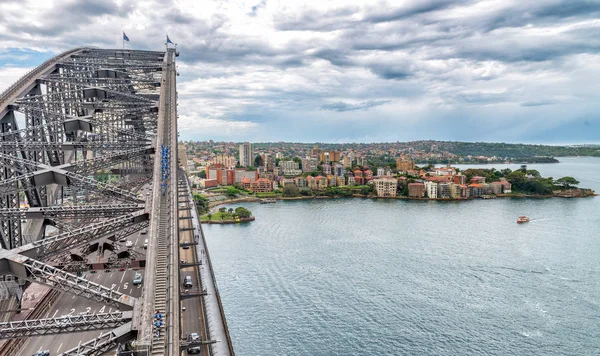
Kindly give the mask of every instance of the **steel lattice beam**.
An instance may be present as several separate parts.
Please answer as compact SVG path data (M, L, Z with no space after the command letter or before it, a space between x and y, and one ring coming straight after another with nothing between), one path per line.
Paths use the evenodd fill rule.
M56 318L26 320L0 323L0 339L6 339L21 338L54 334L77 332L96 330L111 329L118 327L130 321L133 313L130 311L119 311L108 313L86 314L71 316L68 315Z
M133 308L138 299L106 287L44 263L6 250L0 250L0 264L9 266L9 273L16 276L33 282L40 283L61 291L73 294L98 302L103 302L109 305L121 307Z
M145 209L145 205L141 204L113 204L111 205L62 205L49 207L31 208L5 209L0 210L0 218L5 219L34 218L74 217L105 217L118 216Z
M129 322L104 334L102 334L98 337L81 344L60 354L62 356L71 356L94 355L101 355L110 350L118 346L119 343L122 343L135 337L135 333L132 329L132 323Z
M134 215L125 215L95 223L54 236L48 237L43 240L34 242L17 249L21 253L35 256L37 258L46 258L49 256L58 254L80 246L99 238L109 235L117 235L130 231L126 229L141 229L133 226L140 224L147 227L148 214L143 213Z

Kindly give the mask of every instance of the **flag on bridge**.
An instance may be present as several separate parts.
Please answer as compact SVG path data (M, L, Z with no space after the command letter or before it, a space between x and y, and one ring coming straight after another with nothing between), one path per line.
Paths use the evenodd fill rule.
M123 30L123 41L130 41L128 37L127 36Z
M167 42L165 43L170 44L168 43L174 44L170 39L168 35L165 37L167 38Z

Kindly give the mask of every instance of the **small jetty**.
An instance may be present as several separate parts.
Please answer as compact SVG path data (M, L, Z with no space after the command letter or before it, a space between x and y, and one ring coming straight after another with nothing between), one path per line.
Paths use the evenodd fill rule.
M260 200L260 204L275 203L276 203L276 199L272 198L265 198L267 199L262 199Z

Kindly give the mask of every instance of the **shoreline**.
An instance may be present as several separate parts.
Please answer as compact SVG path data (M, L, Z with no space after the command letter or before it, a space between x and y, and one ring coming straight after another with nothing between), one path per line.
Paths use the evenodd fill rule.
M202 220L201 218L201 224L221 224L219 225L226 224L237 224L250 222L255 220L255 216L252 216L248 218L239 218L239 222L238 220Z
M370 196L358 194L354 194L351 196L311 196L289 197L272 197L269 199L274 199L280 201L318 200L329 199L357 198L370 199L380 199L389 200L393 199L404 200L427 201L468 201L480 199L483 200L493 200L497 198L539 199L561 198L565 199L584 198L599 196L594 192L593 194L576 196L564 196L551 194L547 195L508 194L491 195L486 198L482 197L456 198L429 198L425 197L421 198L403 196L387 197ZM259 202L265 198L249 197L220 201L212 205L209 204L211 210L216 207L223 205L229 204L249 202Z

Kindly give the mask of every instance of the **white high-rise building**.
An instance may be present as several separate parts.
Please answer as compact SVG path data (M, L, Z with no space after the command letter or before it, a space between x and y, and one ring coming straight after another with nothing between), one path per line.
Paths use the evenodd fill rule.
M239 148L240 164L242 167L246 167L251 166L254 164L254 156L252 148L252 146L250 143L246 142L246 143L241 144Z
M430 181L426 181L425 184L425 188L427 197L430 198L437 198L438 196L438 184L435 182Z

